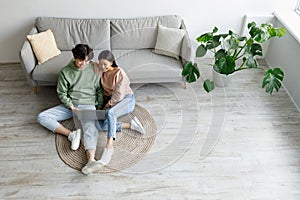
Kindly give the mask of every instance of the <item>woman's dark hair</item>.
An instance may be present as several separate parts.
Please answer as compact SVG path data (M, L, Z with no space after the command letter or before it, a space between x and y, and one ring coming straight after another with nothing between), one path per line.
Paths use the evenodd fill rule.
M91 60L94 56L93 49L88 46L89 45L83 44L77 44L72 50L73 55L74 59L75 59L85 60L87 55L88 56L88 60Z
M112 62L112 67L118 67L117 62L116 64L115 58L112 52L108 50L105 50L101 52L98 57L98 60L104 59L110 61L108 62Z

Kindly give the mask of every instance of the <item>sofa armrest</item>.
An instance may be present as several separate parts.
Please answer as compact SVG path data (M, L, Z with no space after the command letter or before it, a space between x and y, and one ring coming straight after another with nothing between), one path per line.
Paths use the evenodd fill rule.
M32 78L32 72L36 65L37 65L37 61L33 51L30 44L28 40L26 39L23 45L19 55L20 57L21 66L22 66L25 73L26 77L28 81L31 86L36 86L36 84L34 80ZM29 34L33 34L38 33L37 29L33 27Z
M181 29L184 29L186 33L185 34L184 39L183 37L182 44L180 54L182 64L184 67L186 63L193 60L192 53L192 47L190 39L188 33L186 29L186 27L183 21L182 22Z

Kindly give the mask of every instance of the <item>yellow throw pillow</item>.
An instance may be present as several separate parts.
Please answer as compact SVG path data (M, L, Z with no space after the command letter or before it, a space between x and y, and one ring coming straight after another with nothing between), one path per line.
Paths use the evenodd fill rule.
M61 52L57 47L54 36L51 30L49 28L47 31L36 34L31 35L27 35L27 39L28 39L31 45L39 64L41 64L54 57L60 54Z
M176 58L177 59L179 59L179 56L181 48L182 40L185 34L185 31L181 29L170 28L159 25L158 30L158 34L156 43L155 48L153 52L159 54Z

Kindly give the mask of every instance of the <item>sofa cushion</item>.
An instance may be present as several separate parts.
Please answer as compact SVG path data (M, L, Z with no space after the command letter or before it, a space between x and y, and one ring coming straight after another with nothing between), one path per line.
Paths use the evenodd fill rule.
M28 39L32 47L34 53L38 61L38 64L41 64L56 56L60 54L61 52L57 47L52 31L49 28L47 31L35 34L27 35L27 39Z
M111 19L111 49L137 49L154 48L156 43L157 35L158 25L160 25L171 28L180 28L182 20L180 16L172 15L168 16L151 17L143 18L121 19Z
M64 18L42 17L37 17L36 20L36 26L39 32L46 31L44 30L51 29L53 33L57 43L58 48L61 50L70 50L75 47L76 44L81 43L88 44L91 48L96 49L110 49L110 19L78 19Z
M46 62L40 65L37 65L33 71L32 76L33 79L39 81L53 82L57 82L59 71L65 66L66 66L73 57L72 52L70 51L61 51L61 54Z
M177 59L179 59L179 56L181 48L182 40L185 34L185 30L179 29L169 28L159 25L158 32L157 41L155 46L155 50L152 52L159 54L168 56L173 57Z
M164 56L159 55L154 53L149 49L145 49L141 50L114 50L112 51L116 59L118 65L124 69L130 79L131 83L143 83L166 82L175 82L183 80L181 74L182 69L182 65L180 61L170 57Z

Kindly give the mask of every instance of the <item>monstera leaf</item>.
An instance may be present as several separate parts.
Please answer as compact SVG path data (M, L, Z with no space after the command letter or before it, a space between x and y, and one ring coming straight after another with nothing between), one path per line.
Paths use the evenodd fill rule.
M203 86L206 92L208 93L214 89L215 87L215 85L213 81L207 79L207 80L204 81Z
M228 75L234 72L235 70L235 61L233 57L225 54L224 57L220 57L218 60L217 57L214 66L214 70L218 72L219 73ZM219 53L218 55L220 55Z
M200 73L199 68L198 68L196 63L193 64L192 62L188 62L185 66L183 70L182 71L182 76L184 76L185 77L187 82L190 83L194 82L200 77Z
M207 50L205 46L203 45L199 45L196 51L196 57L202 57L206 54Z
M281 37L285 35L286 33L286 29L282 27L281 28L277 28L273 27L273 25L269 23L261 24L260 26L256 26L256 22L252 22L248 24L249 33L253 39L257 42L262 43L268 40L273 37Z
M266 71L263 81L262 86L262 88L265 88L265 91L268 93L272 94L272 93L275 88L276 92L278 92L281 87L281 82L283 81L284 75L283 71L279 68L273 68L275 69L270 69Z

